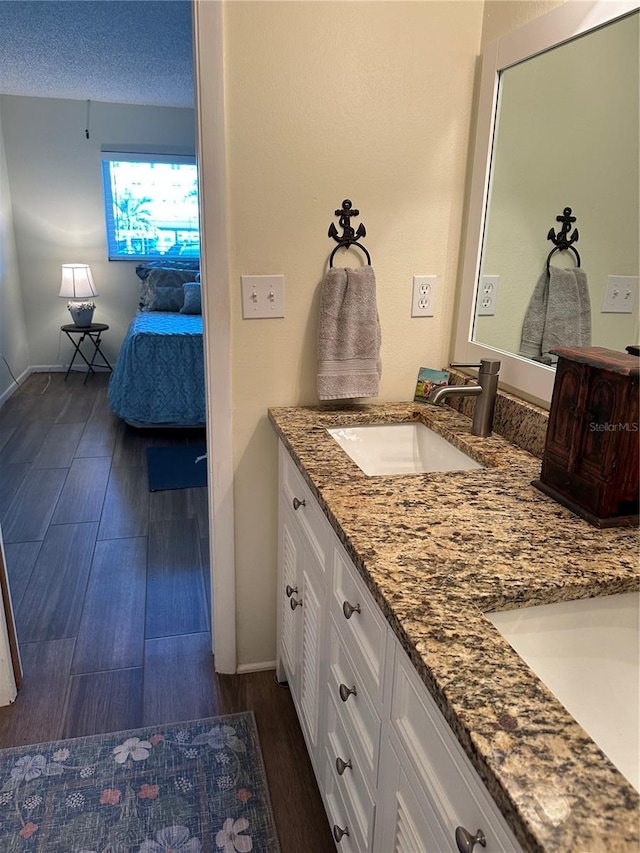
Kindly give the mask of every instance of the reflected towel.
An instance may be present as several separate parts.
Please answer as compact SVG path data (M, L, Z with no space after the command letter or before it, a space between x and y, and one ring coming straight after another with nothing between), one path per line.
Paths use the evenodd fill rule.
M318 374L317 378L318 396L320 400L369 397L377 396L381 373L380 354L381 334L376 301L376 283L373 269L369 265L358 269L331 268L322 282L318 336Z
M523 321L520 355L548 364L555 363L558 356L551 355L549 351L557 346L591 346L591 313L587 277L584 271L580 268L564 270L551 266L549 270L545 269L537 282Z

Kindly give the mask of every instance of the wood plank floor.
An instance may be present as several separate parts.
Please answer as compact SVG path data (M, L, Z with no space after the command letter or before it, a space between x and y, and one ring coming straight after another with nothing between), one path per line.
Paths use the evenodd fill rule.
M63 374L34 374L0 409L0 518L25 680L15 704L0 710L0 748L249 710L255 713L283 853L324 853L335 848L289 693L276 684L273 671L220 677L214 671L210 637L210 590L206 488L148 493L145 449L149 446L203 442L203 431L134 430L108 411L106 374L99 374L83 384L84 374L73 372L65 383Z

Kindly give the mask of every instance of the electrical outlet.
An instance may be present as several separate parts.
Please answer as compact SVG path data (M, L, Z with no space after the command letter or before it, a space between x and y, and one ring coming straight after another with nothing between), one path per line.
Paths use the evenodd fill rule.
M437 278L434 274L427 276L413 276L413 283L412 307L411 316L413 317L434 316L435 298L435 285Z
M242 295L242 313L243 319L284 318L284 277L280 275L241 275Z
M482 275L477 297L477 316L491 316L495 315L496 308L499 277L498 275Z
M612 276L608 276L602 308L602 313L632 313L637 298L639 278L636 276Z

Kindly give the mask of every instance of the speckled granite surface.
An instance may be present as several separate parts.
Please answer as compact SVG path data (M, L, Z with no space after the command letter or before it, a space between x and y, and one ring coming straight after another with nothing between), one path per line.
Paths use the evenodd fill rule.
M487 439L470 436L468 419L447 407L422 406L408 403L341 408L281 408L269 410L270 418L386 617L525 850L530 851L639 851L640 800L637 793L484 616L484 612L638 589L640 583L638 530L623 529L596 530L529 484L540 473L540 460L495 436ZM420 419L487 466L480 470L422 475L366 477L325 430L328 426L411 420Z

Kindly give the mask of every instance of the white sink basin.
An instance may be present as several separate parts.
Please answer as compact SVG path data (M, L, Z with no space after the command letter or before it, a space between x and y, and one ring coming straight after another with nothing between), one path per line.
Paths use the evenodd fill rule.
M640 692L639 648L639 620L640 592L632 592L486 614L497 629L587 732L636 790L640 790L640 736L639 702Z
M484 466L456 448L440 435L420 423L385 424L329 428L329 433L367 476L394 474L401 474L478 469Z

